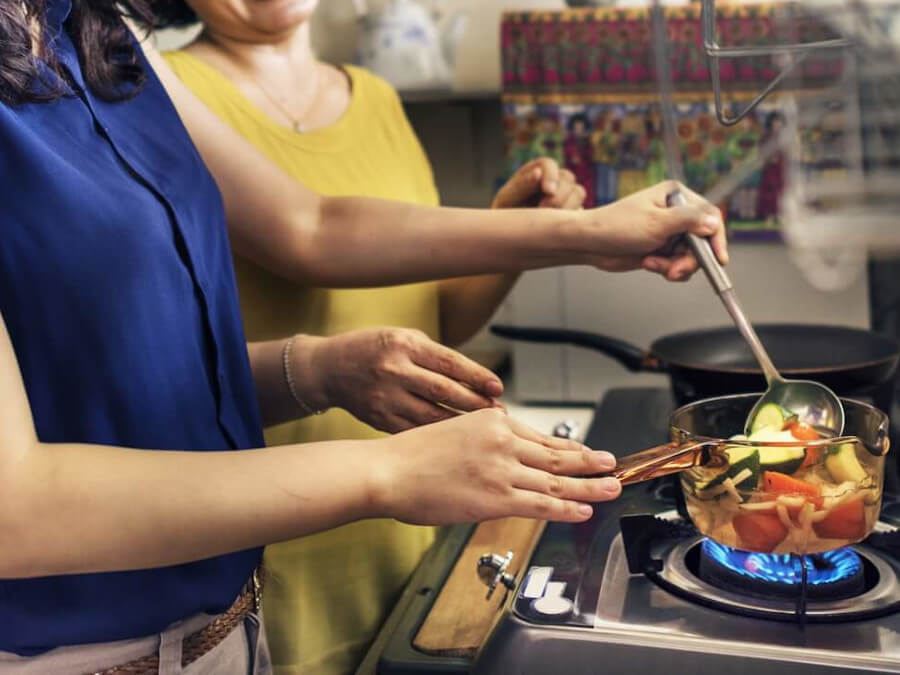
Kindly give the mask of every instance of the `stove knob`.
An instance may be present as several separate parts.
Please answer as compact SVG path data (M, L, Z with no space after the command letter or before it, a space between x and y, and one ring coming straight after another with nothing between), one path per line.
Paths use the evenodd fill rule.
M504 557L498 554L485 554L480 557L477 566L477 572L480 579L489 588L485 599L490 599L498 584L501 584L510 590L514 589L516 581L515 576L506 571L514 555L512 551L508 551Z
M553 621L557 622L565 620L572 616L574 608L572 601L565 597L561 596L546 596L535 600L531 604L531 609L537 618L546 621Z
M561 422L555 426L552 433L556 437L568 439L577 439L579 432L579 426L577 422L569 420Z

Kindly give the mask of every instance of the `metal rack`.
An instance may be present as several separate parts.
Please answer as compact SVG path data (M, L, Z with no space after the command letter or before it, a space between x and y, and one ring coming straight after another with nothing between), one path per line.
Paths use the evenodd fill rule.
M717 204L771 158L782 157L785 163L785 183L779 218L794 259L814 285L827 291L847 286L863 273L868 255L895 255L900 249L900 4L893 0L804 0L779 6L773 43L722 45L717 34L716 0L702 0L702 37L718 121L728 127L739 123L776 91L785 123L781 133L706 193L707 198ZM777 75L734 113L735 103L727 101L720 67L724 59L769 57L777 67ZM812 57L818 58L827 53L836 68L825 77L809 78L802 67ZM797 41L797 26L806 20L827 28L827 40ZM657 60L662 107L672 109L672 85L662 58ZM658 25L656 42L665 49L665 36Z

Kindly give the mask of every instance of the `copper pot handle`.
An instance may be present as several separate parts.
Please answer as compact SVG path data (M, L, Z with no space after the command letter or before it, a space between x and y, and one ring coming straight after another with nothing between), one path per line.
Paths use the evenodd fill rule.
M703 441L693 440L682 443L674 441L618 458L616 467L609 475L616 477L624 486L679 472L700 465L715 467L728 465L728 458L721 449L722 444L707 440Z

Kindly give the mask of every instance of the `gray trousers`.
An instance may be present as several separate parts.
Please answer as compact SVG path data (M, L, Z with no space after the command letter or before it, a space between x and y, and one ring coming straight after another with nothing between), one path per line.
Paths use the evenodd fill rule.
M107 669L155 653L159 654L160 675L272 675L272 666L260 615L250 614L216 647L182 669L181 662L183 638L203 628L216 617L208 614L199 614L174 624L159 634L131 640L103 643L60 647L35 657L24 657L6 652L0 652L0 675L83 675Z

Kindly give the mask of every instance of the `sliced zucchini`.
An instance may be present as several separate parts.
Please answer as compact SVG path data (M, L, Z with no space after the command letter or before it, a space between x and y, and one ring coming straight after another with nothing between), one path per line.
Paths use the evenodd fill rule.
M761 446L758 448L759 452L760 467L764 471L774 471L790 475L797 471L803 463L806 457L806 447L781 447Z
M742 472L746 474L739 482L735 482L735 486L739 486L743 489L755 489L758 484L760 473L760 457L758 449L754 447L738 446L724 448L729 460L729 465L727 469L704 484L697 486L697 492L703 492L721 485L726 478L738 478Z
M829 448L825 460L826 468L834 480L840 482L849 481L858 484L867 478L867 473L858 460L853 443L846 443L834 448Z
M750 425L751 434L766 428L774 428L780 431L783 427L787 414L777 403L769 403L760 408Z

